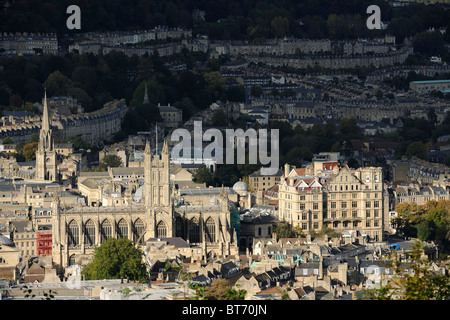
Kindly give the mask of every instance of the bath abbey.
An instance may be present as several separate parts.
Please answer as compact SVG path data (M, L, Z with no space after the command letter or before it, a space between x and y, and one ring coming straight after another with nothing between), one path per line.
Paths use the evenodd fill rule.
M145 147L143 168L127 168L130 174L121 176L121 180L114 180L89 178L85 185L94 184L100 199L105 199L104 203L96 202L91 206L75 203L65 203L55 191L51 205L52 255L54 263L63 267L75 264L84 264L90 261L95 248L111 237L131 239L135 244L144 244L148 239L178 237L201 249L203 257L228 255L237 253L237 237L232 225L230 213L236 209L228 195L234 191L227 188L214 188L186 191L182 191L170 180L170 154L167 142L165 142L160 154L153 154L148 140ZM44 104L43 120L36 160L36 179L54 181L56 176L56 155L48 115L46 100Z

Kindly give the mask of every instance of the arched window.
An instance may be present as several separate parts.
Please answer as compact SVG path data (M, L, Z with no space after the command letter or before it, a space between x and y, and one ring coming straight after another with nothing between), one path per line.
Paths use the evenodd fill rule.
M190 221L189 228L189 239L190 243L199 243L200 241L199 224L197 219L195 218L194 218Z
M138 240L139 240L139 244L143 244L143 236L140 240L138 239L140 238L143 233L144 229L144 224L141 219L137 219L134 223L134 239L133 239L136 244Z
M79 227L78 223L74 220L73 220L69 223L68 228L68 245L71 246L76 246L80 245L80 243L79 238L80 240L79 233Z
M167 228L165 223L163 222L165 221L160 221L157 226L157 238L166 238L167 236Z
M215 223L213 219L212 218L208 218L206 222L206 241L209 242L215 242Z
M77 264L76 263L75 256L74 254L70 256L69 261L69 266Z
M93 221L92 220L88 220L85 224L85 237L84 239L85 245L92 246L95 244L95 225Z
M109 220L106 219L102 222L101 227L101 243L105 242L107 239L112 237L112 226Z
M177 216L175 224L176 226L176 237L180 237L184 238L185 237L184 232L184 222L182 218L178 217Z
M118 233L117 237L118 239L125 238L127 239L128 237L128 224L126 220L122 219L121 219L118 224Z

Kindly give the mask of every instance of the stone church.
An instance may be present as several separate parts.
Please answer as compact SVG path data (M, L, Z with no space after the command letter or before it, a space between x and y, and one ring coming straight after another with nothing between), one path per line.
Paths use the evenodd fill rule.
M56 152L54 148L54 143L52 135L52 131L50 127L50 123L48 110L46 93L45 92L43 113L42 122L39 139L38 148L36 152L36 170L35 179L43 181L53 181L58 179L57 171Z
M75 264L85 264L91 261L94 248L99 246L109 238L128 238L136 244L144 245L147 239L155 238L181 237L193 246L201 247L204 258L238 254L237 237L236 231L232 224L231 214L237 212L233 202L228 195L235 193L230 188L214 188L190 193L180 191L170 179L170 154L167 142L165 142L161 154L153 154L148 140L144 153L144 181L142 187L134 174L123 186L113 182L99 186L99 193L106 192L105 188L110 188L110 201L106 207L98 203L95 207L78 204L69 205L62 203L55 191L52 203L52 259L58 266L65 267ZM47 103L45 97L43 119L38 150L36 154L36 179L54 181L57 176L56 154L53 147L52 133L49 121Z

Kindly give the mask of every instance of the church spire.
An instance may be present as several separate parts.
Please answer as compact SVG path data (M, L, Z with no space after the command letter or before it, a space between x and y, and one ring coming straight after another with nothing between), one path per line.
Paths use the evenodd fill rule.
M150 143L147 139L145 148L144 153L150 155L152 154Z
M49 119L48 109L47 102L46 90L45 89L44 104L42 122L42 130L47 131L45 132L49 131L50 128Z
M148 104L149 103L148 94L147 82L145 82L145 90L143 102L144 104Z
M164 140L162 152L162 154L169 154L169 152L167 140Z

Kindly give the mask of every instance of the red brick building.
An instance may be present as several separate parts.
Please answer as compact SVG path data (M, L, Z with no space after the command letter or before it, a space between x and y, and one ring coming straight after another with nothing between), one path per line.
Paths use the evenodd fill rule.
M36 238L37 254L38 256L42 255L47 256L51 256L52 254L52 230L41 230L41 228L39 228L39 229L36 233Z

